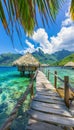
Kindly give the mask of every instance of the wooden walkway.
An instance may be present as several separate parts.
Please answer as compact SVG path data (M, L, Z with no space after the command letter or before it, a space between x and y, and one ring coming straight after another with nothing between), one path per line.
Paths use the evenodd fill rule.
M36 82L36 96L35 94L34 98L31 103L30 109L28 113L29 113L30 117L27 128L27 130L52 130L50 129L55 130L63 130L64 128L64 126L69 128L73 127L74 129L74 119L66 106L63 99L59 96L56 90L47 79L45 75L40 71L39 70L37 75Z

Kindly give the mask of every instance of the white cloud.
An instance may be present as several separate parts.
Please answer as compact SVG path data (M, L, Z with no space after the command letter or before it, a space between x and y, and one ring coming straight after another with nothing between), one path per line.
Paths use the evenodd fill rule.
M62 22L62 26L60 32L58 33L56 37L54 37L54 36L50 38L51 42L53 45L53 52L58 51L64 49L71 50L69 51L74 51L74 24L72 20L70 19L69 8L67 13L66 11L65 17L66 15L66 19Z
M68 12L65 13L66 18L63 22L62 20L62 26L69 26L73 25L73 22L70 17L70 6L69 4Z
M19 50L16 48L15 47L15 51L18 53L22 54L23 52L23 50Z
M25 42L28 46L28 48L24 51L26 52L30 52L31 53L35 51L34 45L30 42L27 40Z
M62 21L62 26L60 30L57 34L57 36L54 36L50 37L50 40L48 40L48 35L45 31L45 30L41 28L39 29L35 32L34 33L32 37L33 39L34 40L40 43L40 48L46 53L50 53L48 54L53 53L60 50L64 49L72 51L74 51L74 23L70 18L70 12L69 14L70 10L69 12L70 5L69 3L69 7L68 10L65 15L66 17L64 21Z
M69 18L68 18L62 22L62 26L69 26L73 24L72 20Z
M72 51L74 51L74 27L73 22L71 22L67 23L67 21L71 18L67 18L64 22L63 20L63 25L60 31L57 35L58 36L54 36L50 37L50 42L48 39L48 35L45 31L45 30L41 28L39 29L35 32L34 33L32 37L33 41L34 39L35 41L40 43L40 50L41 48L44 52L45 53L49 53L50 54L60 50L64 49Z
M66 11L65 17L66 15L66 19L62 22L62 26L60 30L57 34L57 36L53 36L49 38L51 39L49 40L47 32L44 30L46 29L40 28L36 31L35 30L31 38L38 43L39 43L40 46L39 46L35 49L34 45L30 42L27 40L24 42L27 44L28 48L24 50L19 51L21 53L31 52L30 53L34 52L34 51L39 49L39 48L43 51L45 52L43 53L48 53L50 54L60 50L64 49L72 51L74 51L74 24L71 20L70 18L69 9L67 13ZM15 50L17 51L19 50Z
M15 48L15 50L17 53L24 54L28 52L32 53L33 52L35 51L34 45L27 40L25 40L26 45L27 43L28 48L23 50L19 50Z
M74 26L69 26L71 27L62 27L62 28L59 33L58 33L56 37L51 37L51 42L53 45L53 52L64 49L70 50L71 51L72 50L73 52L74 48Z
M41 28L40 28L35 32L34 33L32 37L33 40L39 43L40 43L40 49L43 49L41 50L45 52L43 53L51 53L52 51L52 46L48 39L48 35L45 31L45 29Z

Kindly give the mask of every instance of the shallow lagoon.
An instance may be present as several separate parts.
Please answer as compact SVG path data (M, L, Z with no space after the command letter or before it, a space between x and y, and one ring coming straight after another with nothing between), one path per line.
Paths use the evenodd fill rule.
M20 73L16 70L18 69L14 67L0 67L0 127L2 124L11 112L19 98L20 98L25 91L30 81L30 79L26 77L20 77Z

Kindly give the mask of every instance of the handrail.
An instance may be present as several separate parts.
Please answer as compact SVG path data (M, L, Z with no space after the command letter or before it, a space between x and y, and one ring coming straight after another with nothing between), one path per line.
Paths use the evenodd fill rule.
M56 76L60 81L64 83L64 80L56 74L55 74L51 72L50 73Z
M9 117L5 122L0 130L8 130L6 129L10 128L11 125L13 120L17 117L17 114L18 110L22 104L24 102L26 98L29 93L29 92L31 85L25 92L21 99L19 100L13 110L9 116Z
M38 73L38 70L36 70L34 77L31 79L34 80L35 79Z
M33 90L32 86L33 88L33 82L37 75L38 71L37 70L34 76L31 81L31 82L26 90L21 98L20 98L15 106L12 111L7 120L5 121L0 130L8 130L10 127L13 121L17 116L17 114L18 110L23 103L26 99L26 98L31 91L32 88Z
M56 74L52 72L49 72L52 74L56 76L60 81L64 83L64 80L61 78ZM70 83L68 85L72 92L73 91L74 93L74 88L72 87Z
M64 80L60 77L57 75L57 71L54 71L54 73L48 70L48 77L47 75L49 81L50 73L54 75L54 86L57 90L57 79L58 79L62 82L64 83L64 100L66 104L67 107L71 106L70 105L69 98L70 100L69 90L71 90L74 94L74 89L71 85L69 80L69 76L64 76ZM74 97L73 98L74 100Z

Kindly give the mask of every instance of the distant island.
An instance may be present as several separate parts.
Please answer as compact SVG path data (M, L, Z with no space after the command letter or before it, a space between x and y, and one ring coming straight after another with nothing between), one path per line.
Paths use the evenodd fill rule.
M56 52L52 54L46 54L41 50L39 48L39 51L36 51L32 53L33 56L37 59L38 59L41 64L49 64L51 66L63 66L68 62L73 61L74 63L74 52L69 51L67 50L63 50ZM5 54L0 54L0 66L11 66L13 61L14 61L22 56L22 54L18 54L8 53L3 53Z

